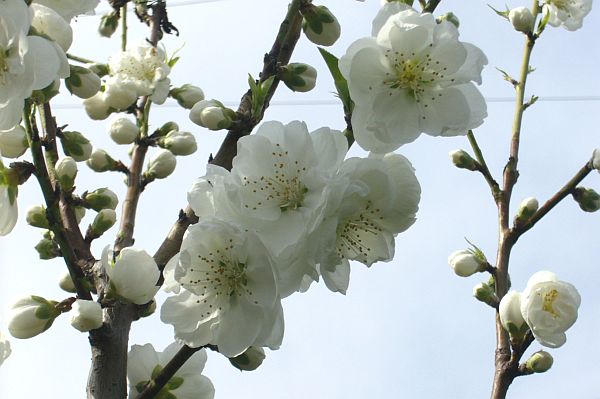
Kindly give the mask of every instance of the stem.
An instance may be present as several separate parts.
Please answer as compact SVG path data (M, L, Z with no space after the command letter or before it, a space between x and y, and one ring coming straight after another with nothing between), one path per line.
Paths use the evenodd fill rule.
M471 129L467 134L468 139L478 162L477 170L483 175L489 185L495 200L501 192L499 185L493 177L488 167L481 150Z
M92 64L96 62L85 58L73 55L74 54L67 53L66 55L68 59L78 62L86 64Z
M128 3L126 2L122 7L120 12L121 16L121 51L126 51L127 43L127 13Z

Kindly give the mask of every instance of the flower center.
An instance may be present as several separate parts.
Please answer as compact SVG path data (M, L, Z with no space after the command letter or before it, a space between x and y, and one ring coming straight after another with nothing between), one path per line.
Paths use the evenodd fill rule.
M570 2L572 1L568 0L551 0L551 1L557 8L562 10L566 10Z
M553 289L548 292L544 294L543 295L543 305L542 309L547 312L549 313L555 318L559 317L559 316L558 312L554 309L553 304L556 299L558 296L558 291L555 289Z
M372 249L367 242L371 240L366 239L369 235L376 236L383 231L374 221L382 219L381 210L377 208L373 208L371 201L368 201L363 211L352 218L338 225L337 232L338 239L336 251L338 256L342 258L357 260L364 263L368 262Z

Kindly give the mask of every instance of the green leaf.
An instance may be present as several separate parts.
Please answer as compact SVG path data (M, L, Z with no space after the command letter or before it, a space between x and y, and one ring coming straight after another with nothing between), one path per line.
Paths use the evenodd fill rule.
M176 376L174 376L167 382L166 387L169 391L174 390L175 390L181 386L184 382L184 378Z
M333 78L337 93L343 104L345 114L350 114L353 109L353 103L350 97L347 81L340 72L338 62L339 62L338 58L323 48L319 47L319 51L323 58Z

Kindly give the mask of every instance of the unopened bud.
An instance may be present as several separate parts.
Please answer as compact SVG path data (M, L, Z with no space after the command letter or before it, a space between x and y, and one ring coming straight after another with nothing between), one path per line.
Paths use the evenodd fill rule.
M197 150L197 144L195 138L191 133L187 132L172 131L164 137L159 140L158 143L161 147L170 150L174 155L183 156L190 155Z
M521 308L521 293L515 291L511 291L504 295L504 296L500 302L499 307L499 315L502 325L509 333L511 340L519 342L524 338L525 333L530 329L522 315Z
M77 223L80 223L86 213L86 208L82 206L75 206L74 208L74 212Z
M595 190L588 188L580 187L576 187L572 193L573 197L583 211L588 212L597 212L600 208L600 196Z
M548 371L552 367L553 363L553 358L551 354L545 351L541 350L536 352L526 361L525 365L526 369L532 372L537 373L542 373Z
M534 23L534 17L532 13L529 8L522 6L511 9L508 14L508 18L511 23L516 30L523 33L528 33L532 31Z
M169 150L161 149L152 156L149 161L147 169L145 173L145 177L151 179L162 179L167 177L175 170L176 164L176 157Z
M293 91L307 92L313 89L316 84L317 72L315 68L307 64L301 63L291 63L282 68L280 74L280 78L285 84L289 88Z
M88 116L93 120L103 120L107 118L111 113L111 109L106 100L103 92L98 92L93 96L83 101L84 108Z
M59 94L60 86L60 81L61 80L57 79L44 88L40 90L34 90L31 95L31 100L36 103L40 104L48 102L54 97Z
M178 88L173 88L168 94L177 101L182 108L190 109L198 102L204 99L204 93L201 88L190 84L185 84Z
M87 207L93 209L98 212L104 209L115 209L118 204L118 197L114 192L107 188L100 188L98 189L84 194L82 198L84 202Z
M592 165L592 168L596 170L600 173L600 148L594 149L591 161Z
M498 299L496 295L493 287L488 284L484 283L478 283L473 289L473 295L476 299L493 307L498 306Z
M458 18L455 14L451 12L448 12L436 18L436 23L441 23L442 21L446 21L451 23L457 28L459 28L460 24L460 22Z
M49 225L46 214L46 210L44 206L40 205L36 205L29 208L26 215L26 222L31 226L45 229L49 229Z
M74 186L75 179L78 171L76 161L71 157L67 156L62 158L56 163L55 168L57 178L63 190L71 190Z
M454 150L449 153L452 162L456 167L473 171L477 169L477 163L466 151L462 150Z
M92 64L88 64L87 67L91 72L101 77L108 75L110 71L109 68L108 64L98 63L94 63Z
M303 21L302 28L307 38L312 42L318 45L326 46L330 46L334 44L340 36L341 32L341 27L335 16L331 13L327 7L323 6L317 6L310 4L308 4L300 9L303 17Z
M111 157L105 150L99 149L95 149L92 153L90 157L86 162L89 167L96 172L104 172L108 171L115 170L116 166L119 163Z
M91 300L85 300L77 299L73 304L70 313L71 314L70 323L73 327L82 332L86 332L92 330L100 328L103 323L103 312L100 304Z
M101 36L109 38L113 35L117 28L119 23L119 17L113 11L102 16L99 24L98 31Z
M515 224L524 223L528 221L536 212L538 210L539 204L536 198L530 197L523 200L520 205L517 211L515 218Z
M44 238L38 242L38 244L34 247L38 254L40 259L45 260L53 259L62 255L57 244L53 239L49 238Z
M69 293L76 293L76 289L72 278L71 277L70 273L66 272L60 279L58 283L59 287L63 290Z
M224 106L223 104L216 100L202 100L195 104L190 111L189 117L191 121L203 127L205 127L211 130L217 130L226 129L230 127L235 116L234 111Z
M116 222L116 212L112 209L103 209L98 212L95 218L90 227L91 235L96 238L101 236L105 232L111 228Z
M87 68L70 65L70 76L64 81L67 88L71 93L82 99L88 99L95 95L100 91L101 85L100 77Z
M139 129L136 124L129 119L125 117L119 117L111 121L108 127L108 133L115 143L120 144L130 144L134 142L138 136L139 132Z
M262 363L265 358L265 353L263 348L259 347L251 346L246 351L239 355L235 357L228 359L233 366L242 371L252 371L258 368Z
M68 131L62 133L61 141L62 147L66 155L72 157L75 161L79 162L86 161L90 156L92 152L92 145L87 138L86 138L80 133L76 131Z
M172 131L177 131L179 130L179 126L176 122L172 121L170 121L165 123L158 129L158 133L161 137L166 135Z
M40 334L50 328L55 318L59 316L61 312L56 307L57 301L49 301L42 297L32 295L23 298L19 300L11 307L8 324L9 331L13 337L21 339L30 338Z
M472 250L458 250L449 255L448 262L449 264L457 275L463 277L467 277L479 272L485 271L485 265L486 261L479 256Z
M26 133L24 129L21 125L17 125L10 130L0 131L0 153L2 157L11 158L17 158L25 153L29 146Z

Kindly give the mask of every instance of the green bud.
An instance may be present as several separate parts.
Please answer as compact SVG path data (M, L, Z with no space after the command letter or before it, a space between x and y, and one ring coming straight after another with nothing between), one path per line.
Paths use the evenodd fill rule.
M94 237L99 237L114 225L116 221L116 212L112 209L101 209L96 216L90 228L91 235Z
M176 122L172 121L169 121L162 125L158 130L160 135L163 136L167 135L169 132L173 131L177 131L179 130L179 126Z
M92 153L90 157L86 162L89 167L96 172L103 172L116 170L118 162L111 157L107 152L101 149L95 149Z
M97 63L93 63L95 64L90 64L88 65L88 69L93 73L100 77L101 77L105 76L109 74L109 68L107 64Z
M43 260L47 260L55 258L61 256L61 252L57 244L54 240L47 238L43 238L35 247L35 248L39 255L39 258Z
M523 200L520 205L518 209L517 213L515 217L515 224L521 224L526 222L535 214L538 209L539 205L538 200L532 197L530 197Z
M89 69L78 66L70 65L70 76L65 80L65 84L70 93L80 98L85 99L92 97L101 89L101 82L100 77Z
M37 205L29 208L26 215L26 222L31 226L45 229L49 229L49 223L47 219L46 212L46 208L41 205Z
M477 169L477 163L466 151L462 150L455 150L448 153L453 163L456 167L473 171Z
M195 86L190 84L185 84L178 88L173 88L168 94L177 101L182 108L191 109L194 104L204 99L204 94L201 88Z
M98 212L104 209L115 209L118 204L118 198L114 192L107 188L101 188L91 192L85 193L82 198L84 202L86 207L96 210Z
M436 18L436 22L439 23L444 22L442 21L447 21L451 23L457 28L459 28L460 24L460 22L458 18L455 14L451 12L448 12Z
M251 346L246 351L239 355L235 357L228 359L233 366L242 371L252 371L258 368L262 363L265 358L265 353L263 348L259 347Z
M307 92L313 89L316 84L317 72L315 68L307 64L301 63L292 63L282 67L278 77L283 81L285 85L293 91Z
M552 367L553 363L553 358L551 354L545 351L541 350L531 355L531 357L526 361L525 366L527 370L536 373L542 373L548 371Z
M119 19L118 15L114 12L110 12L110 13L103 15L99 24L98 31L101 36L109 38L113 35L117 28L119 23Z
M61 141L62 147L66 155L72 157L75 161L79 162L86 161L90 156L92 152L92 146L88 139L83 136L80 132L74 131L68 131L62 133Z
M55 170L57 178L63 190L71 190L74 186L75 179L78 171L77 167L76 162L72 157L66 156L58 161L55 166Z
M575 200L579 205L582 210L586 212L597 212L600 208L600 196L595 190L588 188L578 187L573 190L572 195Z
M309 3L300 9L303 19L302 28L307 38L312 42L318 45L326 46L330 46L334 44L340 36L341 32L341 27L335 16L331 13L327 7L323 6L316 6Z
M44 88L40 90L36 90L32 92L31 97L32 101L38 104L42 104L48 102L59 93L60 85L60 80L56 80Z
M493 287L488 284L484 283L478 283L473 289L473 295L476 299L493 307L495 307L499 302Z

